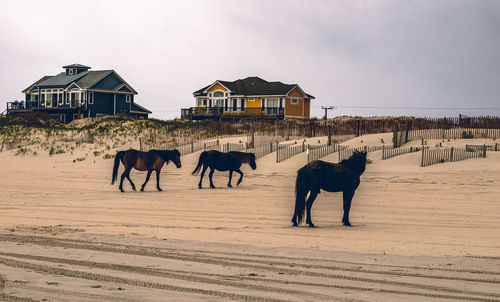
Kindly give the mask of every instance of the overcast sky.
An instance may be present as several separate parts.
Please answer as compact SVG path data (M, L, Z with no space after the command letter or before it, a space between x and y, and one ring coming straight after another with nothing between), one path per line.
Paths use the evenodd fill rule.
M77 63L91 66L93 70L114 69L139 92L135 101L153 111L153 117L165 119L180 116L180 108L195 106L192 92L217 80L231 81L257 75L265 80L296 84L317 98L312 103L312 116L322 116L321 106L338 106L329 116L350 115L373 116L388 115L455 116L459 113L472 115L487 114L500 115L500 1L461 0L325 1L252 1L248 0L152 1L66 1L44 1L0 0L0 112L4 110L6 101L24 98L21 91L44 75L54 75L62 71L62 65Z

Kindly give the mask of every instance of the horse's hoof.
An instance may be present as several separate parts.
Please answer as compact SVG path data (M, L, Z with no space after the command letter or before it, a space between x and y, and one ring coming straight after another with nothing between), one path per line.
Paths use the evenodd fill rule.
M293 223L292 227L298 227L298 224L294 222Z
M160 191L161 193L162 189L161 188L157 188L159 192Z
M123 190L119 190L123 193L125 191Z
M135 187L131 188L135 191L136 191L136 188Z
M316 226L312 223L310 223L309 226L311 228L315 228Z
M210 186L210 188L215 189L217 187L213 186Z
M227 187L232 188L232 185L230 184L227 185L229 186Z
M344 227L345 226L349 226L347 227L353 226L349 223L351 222L343 222Z
M144 192L144 188L141 188L140 191L143 192Z
M200 189L202 189L202 187L200 186L197 187Z

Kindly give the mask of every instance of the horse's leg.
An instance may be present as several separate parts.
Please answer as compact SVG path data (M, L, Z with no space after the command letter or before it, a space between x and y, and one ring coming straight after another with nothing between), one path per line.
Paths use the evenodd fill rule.
M123 172L121 176L119 188L121 192L124 192L123 187L123 182L126 177L131 183L132 185L132 187L135 191L135 187L134 185L130 179L129 175L131 168L132 167L126 167L125 171Z
M240 177L237 183L237 185L241 185L240 184L242 181L243 177L243 173L239 168L236 170L234 171L240 174Z
M206 171L208 167L209 166L205 165L204 164L203 169L200 176L200 180L198 185L199 189L202 189L202 180Z
M210 187L211 188L215 188L215 186L214 186L212 178L215 171L215 168L211 168L213 167L209 168L211 169L209 173Z
M124 179L126 176L126 171L124 171L121 176L119 188L121 192L124 192L123 187L123 183Z
M351 226L350 222L349 221L349 213L351 205L351 202L354 195L354 191L344 191L343 194L343 204L344 214L342 220L344 226Z
M142 186L140 191L144 191L144 189L146 185L150 178L152 171L153 170L148 170L146 179L143 185Z
M232 187L231 183L233 171L231 169L229 172L229 178L228 187Z
M160 172L161 170L159 169L154 170L156 171L156 173L157 187L158 191L162 191L162 188L161 190L159 183L160 185Z
M129 181L131 185L133 190L135 191L136 190L135 185L132 181L130 177L130 172L132 168L131 166L130 169L129 168L126 172L126 177Z
M307 214L306 222L309 226L310 227L315 227L315 226L312 221L311 216L311 209L314 202L319 192L313 191L311 191L309 196L306 202L306 206Z

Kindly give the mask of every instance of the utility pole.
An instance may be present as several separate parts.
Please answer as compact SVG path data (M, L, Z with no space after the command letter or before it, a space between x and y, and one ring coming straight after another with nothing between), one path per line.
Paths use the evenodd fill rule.
M325 114L323 118L325 120L327 120L327 111L330 110L336 109L336 107L335 106L331 106L327 107L322 106L321 109L324 110L325 110Z

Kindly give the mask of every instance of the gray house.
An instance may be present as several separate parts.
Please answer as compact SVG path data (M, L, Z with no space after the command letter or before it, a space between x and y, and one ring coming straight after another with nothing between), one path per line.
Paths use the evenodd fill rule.
M62 122L69 122L75 119L105 115L123 114L140 118L147 118L151 111L141 106L134 101L134 96L138 94L128 83L113 70L102 70L90 71L91 67L78 64L63 66L65 71L53 76L44 76L21 92L26 96L24 102L8 102L7 107L7 114L13 114L34 111L42 111L52 115L57 115Z

